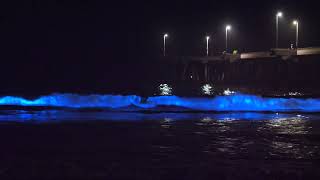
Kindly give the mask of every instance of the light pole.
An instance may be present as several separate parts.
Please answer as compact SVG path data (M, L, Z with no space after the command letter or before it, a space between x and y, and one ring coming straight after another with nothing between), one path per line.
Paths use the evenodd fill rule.
M206 55L209 56L209 44L210 36L206 36Z
M231 27L232 26L228 25L226 27L226 50L225 50L227 53L228 49L228 31L232 30L231 29Z
M276 48L278 48L279 33L279 17L280 19L283 15L282 12L278 12L276 15Z
M163 44L164 42L163 47L164 45L163 50L163 55L166 56L166 39L168 36L168 34L164 34L163 37Z
M296 47L298 50L299 33L299 22L296 20L294 20L293 23L296 27Z

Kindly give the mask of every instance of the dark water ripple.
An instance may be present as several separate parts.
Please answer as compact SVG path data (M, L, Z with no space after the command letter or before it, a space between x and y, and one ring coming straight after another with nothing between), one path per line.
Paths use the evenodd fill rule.
M320 115L295 113L286 114L270 113L170 113L109 112L94 110L81 111L77 110L47 110L4 110L0 112L0 138L1 146L0 177L15 179L27 178L56 179L66 178L83 179L104 178L113 179L240 179L318 179L320 175Z

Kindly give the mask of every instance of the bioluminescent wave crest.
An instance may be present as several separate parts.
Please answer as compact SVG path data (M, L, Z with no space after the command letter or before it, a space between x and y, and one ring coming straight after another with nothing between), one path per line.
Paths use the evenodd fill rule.
M183 108L194 110L209 111L297 111L316 112L320 112L320 99L310 99L288 98L267 98L254 95L238 94L240 93L227 96L218 96L210 98L193 98L173 96L161 96L149 97L143 100L142 97L134 95L123 96L119 95L89 95L67 94L55 94L44 96L31 100L20 97L6 96L0 98L0 105L32 106L68 107L71 108L113 108L111 109L130 107L136 107L144 109L151 109L159 107L167 106Z
M6 105L29 106L45 106L62 107L85 108L105 107L106 108L118 108L125 107L136 104L139 104L141 100L141 97L133 95L132 96L110 95L88 95L66 94L51 94L53 95L43 96L33 100L29 100L24 98L18 97L8 96L0 98L0 105Z

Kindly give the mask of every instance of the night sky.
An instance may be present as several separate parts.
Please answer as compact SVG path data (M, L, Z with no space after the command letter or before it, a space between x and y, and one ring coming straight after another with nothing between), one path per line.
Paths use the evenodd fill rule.
M162 56L162 36L165 32L169 34L167 52L169 56L202 56L205 52L205 36L209 35L214 38L209 53L220 54L224 47L224 29L226 24L232 24L230 47L242 51L268 50L275 45L275 14L279 9L285 14L280 23L280 47L288 48L295 39L295 29L291 21L297 18L300 22L300 46L306 47L315 46L320 46L320 13L316 1L297 1L293 0L263 1L232 1L228 0L220 1L194 1L190 2L182 1L90 1L80 0L62 1L46 0L24 1L1 1L0 8L0 23L1 69L0 76L2 93L34 91L49 91L74 89L109 84L130 79L130 74L139 74L138 78L145 75L135 68L148 69L148 63L152 63L154 57ZM119 69L123 66L123 70Z

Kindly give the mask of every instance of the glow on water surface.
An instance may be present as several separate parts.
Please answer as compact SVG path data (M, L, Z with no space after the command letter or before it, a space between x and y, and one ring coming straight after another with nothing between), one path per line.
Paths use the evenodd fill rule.
M34 99L28 99L20 97L9 96L1 97L0 100L0 105L31 106L69 107L70 108L109 108L113 109L134 107L151 110L160 107L167 106L194 110L209 111L297 111L316 112L320 112L320 99L283 98L267 98L254 95L250 95L237 93L229 96L224 96L206 97L196 98L172 96L159 96L149 97L144 100L141 96L131 95L126 96L118 95L89 95L67 94L55 94L44 96Z
M183 120L200 120L204 123L221 122L228 122L241 120L252 121L270 120L273 122L280 122L284 120L297 119L302 120L315 119L319 116L307 115L302 117L295 113L294 114L290 113L271 113L249 112L239 112L205 113L199 113L187 112L181 113L173 112L151 113L136 112L102 111L94 111L96 110L89 111L67 110L59 110L4 110L0 111L0 122L42 122L49 122L72 121L82 121L95 120L102 121L106 120L117 121L147 121L152 120L164 122L168 123Z

